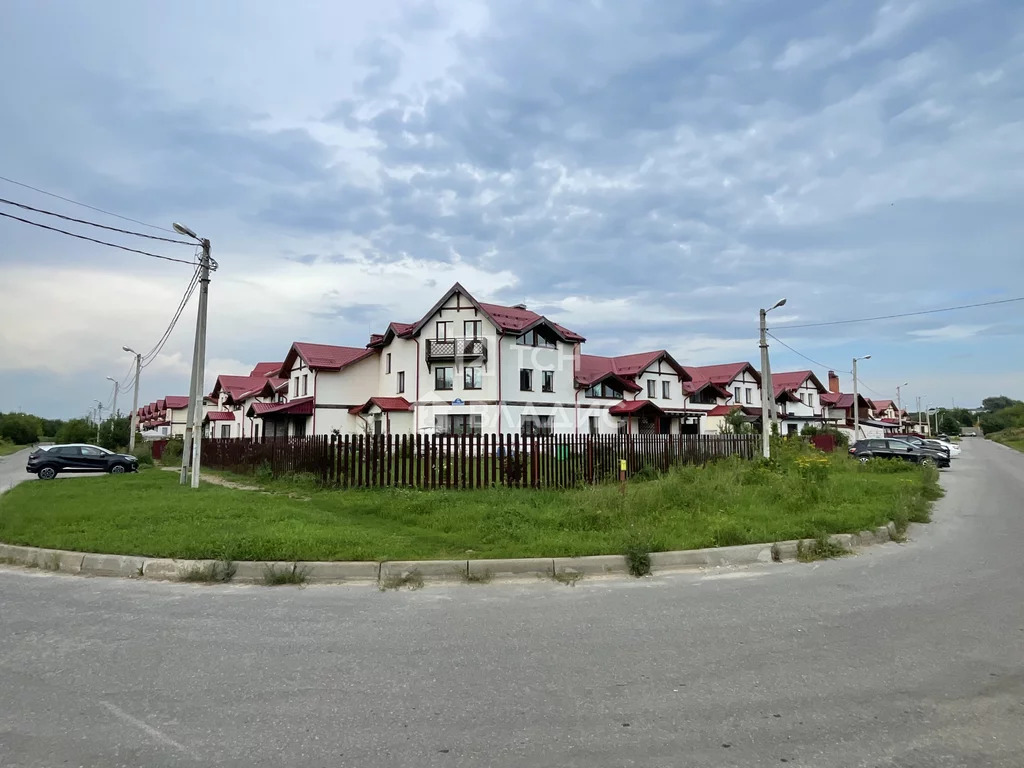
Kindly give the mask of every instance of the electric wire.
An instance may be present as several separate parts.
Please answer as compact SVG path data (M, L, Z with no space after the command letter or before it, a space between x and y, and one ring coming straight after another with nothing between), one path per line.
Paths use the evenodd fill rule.
M901 318L933 314L982 307L991 306L1024 301L1024 297L1013 298L983 302L926 310L862 318L811 323L779 325L774 327L779 330L822 327Z
M62 219L68 221L111 231L164 242L194 246L195 243L188 241L147 234L101 224L87 220L72 217L44 209L36 208L23 203L0 198L0 204L4 204L17 207L26 210Z

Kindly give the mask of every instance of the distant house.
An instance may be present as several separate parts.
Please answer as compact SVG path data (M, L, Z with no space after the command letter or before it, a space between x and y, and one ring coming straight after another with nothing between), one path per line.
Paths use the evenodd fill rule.
M805 425L835 424L837 419L823 415L822 405L820 397L829 391L811 370L772 373L773 395L778 408L780 433L784 435L797 435Z
M219 375L209 396L215 405L204 416L205 432L208 436L222 438L260 438L260 424L247 414L256 403L274 403L281 399L287 390L288 382L278 376L282 364L260 362L247 376Z
M687 408L704 413L701 433L720 433L724 431L727 416L738 408L750 424L761 420L761 378L759 373L748 361L724 364L703 366L684 366L691 380L683 386L687 394Z
M187 420L188 396L167 396L161 399L140 407L137 414L137 424L140 431L149 432L155 437L183 437Z

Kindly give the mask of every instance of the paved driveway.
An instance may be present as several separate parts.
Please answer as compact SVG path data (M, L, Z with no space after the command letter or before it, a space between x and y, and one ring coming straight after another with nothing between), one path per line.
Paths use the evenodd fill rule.
M0 765L290 766L529 767L807 766L1020 768L1024 763L1024 617L1024 455L978 440L942 477L948 490L935 519L910 545L885 544L855 557L813 565L787 564L640 580L584 581L574 588L554 584L429 587L418 592L382 593L363 587L208 587L83 578L10 570L0 572Z

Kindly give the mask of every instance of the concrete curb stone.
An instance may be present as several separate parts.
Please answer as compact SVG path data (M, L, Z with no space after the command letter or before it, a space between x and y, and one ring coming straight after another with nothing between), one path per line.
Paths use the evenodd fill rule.
M232 583L262 583L268 567L277 571L302 569L308 583L376 583L384 585L405 581L416 572L424 581L440 583L473 580L529 578L552 578L560 575L581 576L627 575L629 571L627 559L619 554L580 557L477 560L319 562L261 561L236 562ZM184 560L62 551L0 543L0 561L72 574L177 581L188 571L217 562L209 560ZM792 540L773 543L651 553L651 572L655 573L716 567L740 566L796 559L799 541ZM896 539L895 523L890 524L855 534L835 534L829 538L846 549L854 549ZM907 532L913 536L923 527L914 523ZM804 540L805 547L813 540Z

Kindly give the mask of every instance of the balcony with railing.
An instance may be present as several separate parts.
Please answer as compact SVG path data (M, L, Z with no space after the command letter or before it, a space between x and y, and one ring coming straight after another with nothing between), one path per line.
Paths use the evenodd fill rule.
M487 363L487 341L482 338L457 337L445 339L428 339L426 347L426 363L430 364L446 362L477 361L483 363Z

